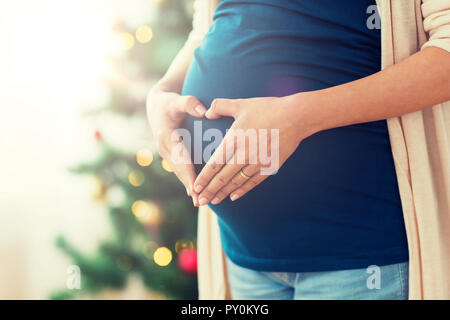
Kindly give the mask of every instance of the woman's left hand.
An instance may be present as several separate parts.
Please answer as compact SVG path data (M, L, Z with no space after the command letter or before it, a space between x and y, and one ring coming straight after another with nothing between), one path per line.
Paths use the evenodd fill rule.
M225 116L233 117L235 120L222 141L196 179L194 185L194 189L199 195L199 204L204 205L208 203L219 204L229 193L232 201L238 199L258 185L270 175L276 172L296 149L301 141L308 136L307 130L300 122L300 106L297 98L296 105L290 102L289 97L278 98L274 97L265 97L261 98L237 99L215 99L204 116L210 119L215 119ZM267 156L264 160L260 155Z

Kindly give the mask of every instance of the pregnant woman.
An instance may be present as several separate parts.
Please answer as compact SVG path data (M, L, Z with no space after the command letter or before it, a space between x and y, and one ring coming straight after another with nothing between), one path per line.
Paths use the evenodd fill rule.
M166 74L151 91L148 97L148 115L161 154L170 164L197 206L209 205L218 216L222 243L226 256L232 297L239 299L408 299L408 244L386 119L426 108L450 99L450 54L441 48L429 47L391 68L381 71L381 44L379 28L369 27L367 10L375 5L375 0L319 1L293 0L222 0L215 10L212 27L201 41L190 41L177 56ZM262 162L225 162L220 152L231 146L236 154L248 154L248 146L235 144L228 129L277 130L279 169L274 175L262 174ZM192 157L187 163L177 162L170 155L179 142L171 134L179 128L188 129L191 145L186 145ZM225 136L210 159L204 158L202 153L211 141L203 135L210 128ZM193 163L196 143L200 143L201 163Z

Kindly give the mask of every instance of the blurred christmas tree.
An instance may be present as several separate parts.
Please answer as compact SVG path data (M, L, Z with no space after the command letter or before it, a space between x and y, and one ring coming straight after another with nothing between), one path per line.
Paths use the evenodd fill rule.
M52 294L53 299L73 298L82 293L97 293L104 289L120 289L125 287L130 274L138 274L147 288L168 298L183 299L195 299L197 295L196 282L196 253L195 246L196 212L184 188L178 181L167 165L153 150L151 146L142 148L131 154L111 145L98 128L93 135L98 143L100 156L88 163L82 164L72 170L74 173L92 175L95 188L92 196L106 204L112 226L113 233L109 239L101 244L94 255L88 255L78 250L66 239L62 236L57 239L57 244L81 270L81 290L61 290ZM155 18L151 23L135 28L128 27L126 21L118 21L113 29L121 38L127 49L127 54L112 62L127 81L112 81L109 86L110 103L92 113L111 112L122 117L145 119L145 91L136 94L134 89L140 85L146 89L165 72L171 60L183 44L191 27L192 2L188 1L172 0L157 1Z

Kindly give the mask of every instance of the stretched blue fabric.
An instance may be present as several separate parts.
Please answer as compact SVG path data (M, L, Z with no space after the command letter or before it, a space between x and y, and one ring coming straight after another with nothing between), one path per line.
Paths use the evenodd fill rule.
M228 257L238 265L257 270L287 272L305 272L350 269L404 262L408 260L408 249L400 199L386 122L385 120L340 127L320 132L305 139L279 171L243 197L234 202L227 199L217 205L209 205L218 215L223 247ZM243 98L286 95L332 87L368 76L379 71L381 63L381 47L380 30L368 28L367 21L372 13L369 9L375 4L375 0L248 0L244 1L224 0L217 7L210 30L194 53L194 58L185 79L182 95L195 95L207 108L214 98ZM200 121L203 131L212 128L218 129L224 134L234 120L228 117L212 120L188 117L185 125L195 141L205 140L193 130L195 121ZM195 166L198 173L201 169L204 162ZM206 147L211 141L202 141L202 148Z

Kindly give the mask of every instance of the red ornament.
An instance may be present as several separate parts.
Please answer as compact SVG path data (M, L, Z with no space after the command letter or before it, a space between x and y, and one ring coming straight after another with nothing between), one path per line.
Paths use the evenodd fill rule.
M180 269L187 273L191 274L195 274L197 271L197 253L195 249L187 248L188 249L183 249L179 254L178 258L178 262Z
M95 130L94 133L94 137L96 140L100 140L102 139L102 135L100 131L99 130Z

